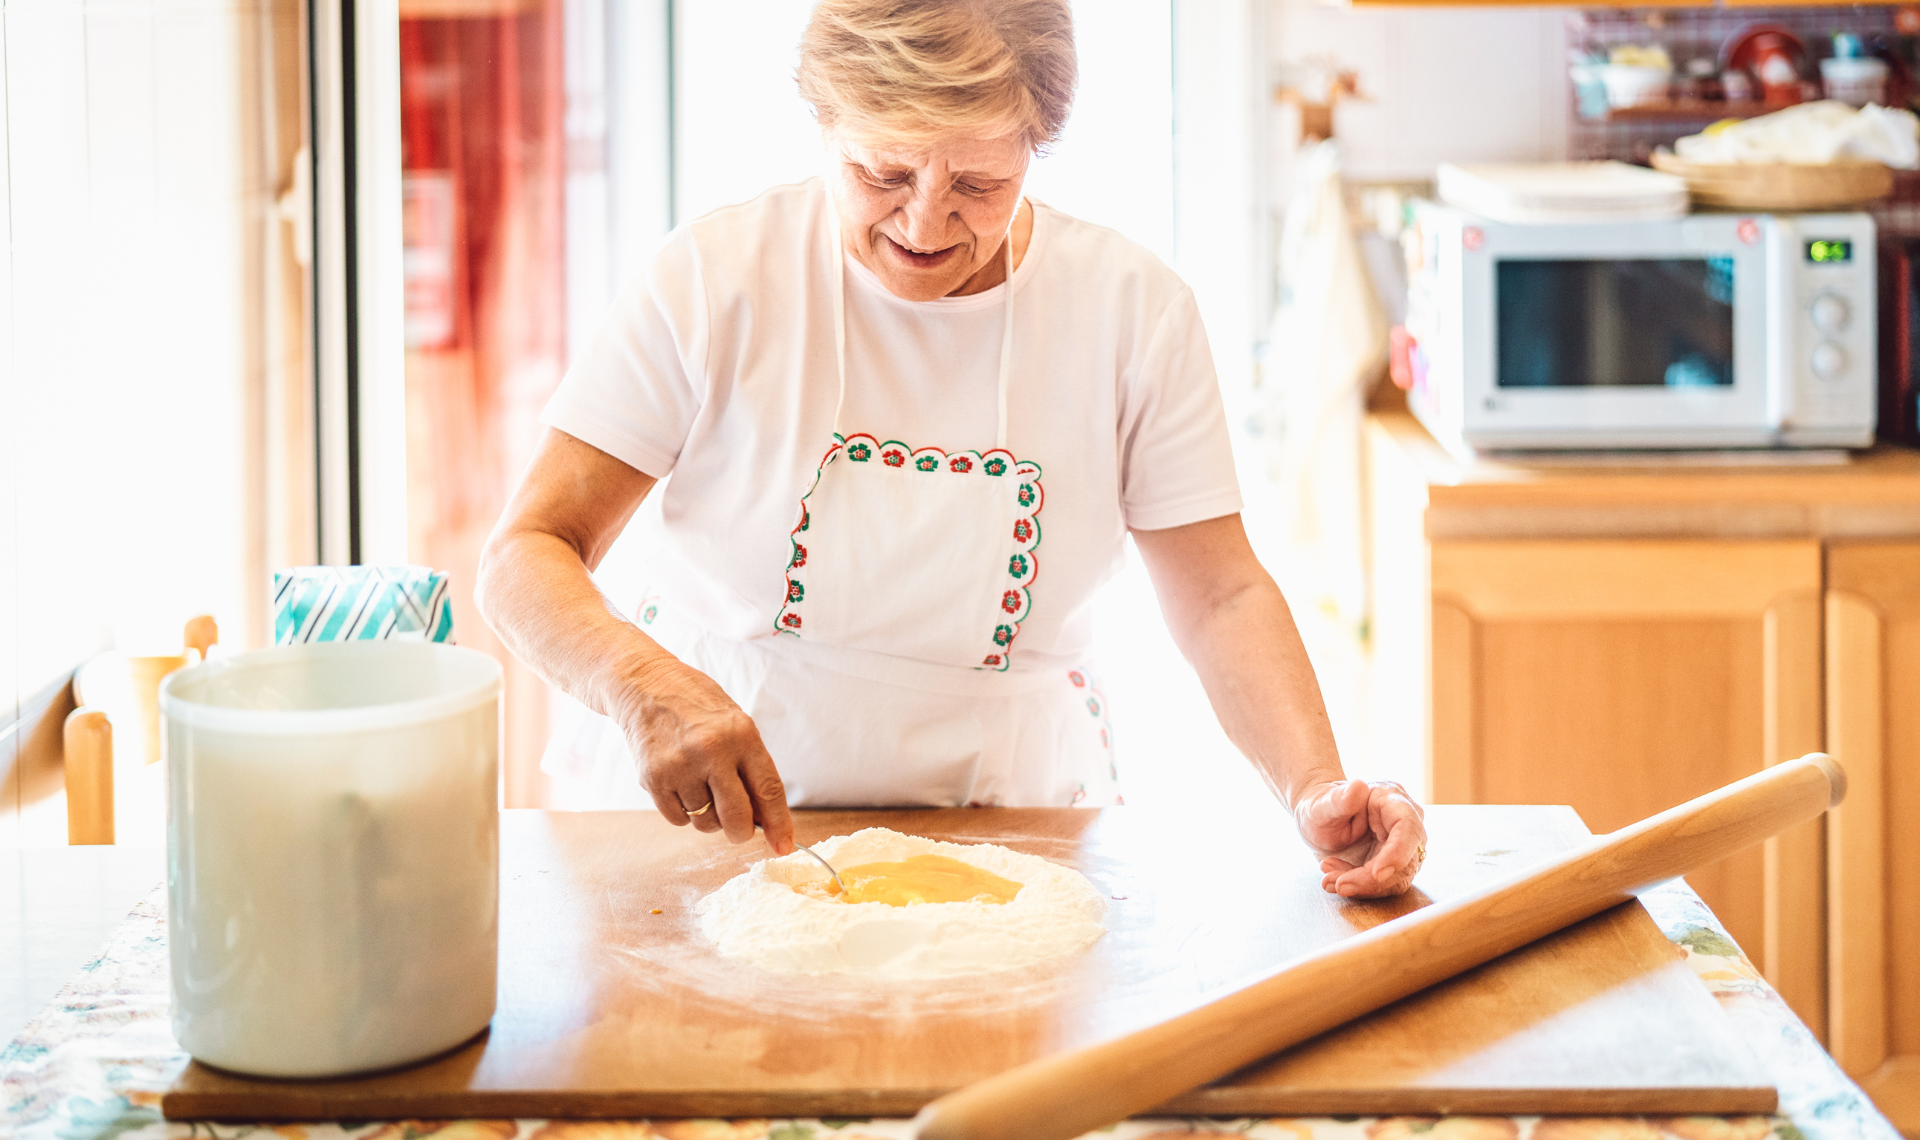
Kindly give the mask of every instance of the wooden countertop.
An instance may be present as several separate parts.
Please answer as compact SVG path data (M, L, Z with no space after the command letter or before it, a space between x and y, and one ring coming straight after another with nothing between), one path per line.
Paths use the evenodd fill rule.
M1377 479L1386 478L1374 493L1422 498L1427 538L1606 537L1854 538L1905 537L1920 534L1920 451L1883 446L1857 454L1846 464L1698 466L1675 464L1563 466L1488 459L1463 460L1444 449L1409 412L1389 408L1369 414L1365 434Z

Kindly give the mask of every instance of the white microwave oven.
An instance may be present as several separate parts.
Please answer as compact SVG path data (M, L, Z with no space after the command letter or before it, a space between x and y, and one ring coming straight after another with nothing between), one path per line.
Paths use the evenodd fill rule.
M1527 224L1500 223L1435 203L1419 202L1405 240L1409 277L1405 371L1411 408L1440 441L1457 450L1865 447L1873 441L1877 375L1875 229L1868 214L1703 214L1649 221Z

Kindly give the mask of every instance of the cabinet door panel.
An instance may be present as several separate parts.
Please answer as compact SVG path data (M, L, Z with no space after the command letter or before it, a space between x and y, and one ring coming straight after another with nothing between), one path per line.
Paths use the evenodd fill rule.
M1481 625L1474 718L1483 726L1474 772L1475 801L1489 803L1570 803L1595 832L1611 831L1756 771L1763 738L1762 638L1758 622L1723 620L1608 621L1489 621ZM1687 876L1739 943L1756 951L1763 945L1763 855L1757 847Z
M1430 785L1439 801L1456 794L1474 803L1570 803L1596 831L1611 830L1760 769L1821 748L1820 631L1821 547L1812 540L1435 541L1431 547L1432 649ZM1826 1025L1823 829L1817 821L1688 877L1802 1018L1820 1034Z
M1920 1133L1920 963L1914 956L1920 941L1920 831L1911 822L1920 816L1920 543L1836 543L1828 553L1827 660L1828 747L1849 773L1849 798L1832 813L1829 844L1831 1046L1835 1056L1903 1132Z

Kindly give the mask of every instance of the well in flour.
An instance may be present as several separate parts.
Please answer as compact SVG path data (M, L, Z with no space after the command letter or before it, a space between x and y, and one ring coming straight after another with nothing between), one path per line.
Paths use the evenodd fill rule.
M955 844L907 835L884 828L870 828L815 844L813 848L842 871L870 864L903 864L923 868L940 865L919 857L934 856L958 861L1010 886L955 902L919 902L898 891L881 893L894 901L841 901L825 894L826 872L803 852L758 862L697 904L700 927L722 955L769 970L814 974L852 974L890 978L952 977L1025 967L1083 951L1104 933L1105 900L1079 872L996 844ZM852 898L869 897L849 881ZM895 887L915 876L895 874Z
M796 892L845 904L876 902L899 906L968 901L1002 905L1015 898L1024 885L960 860L938 854L921 854L896 862L871 862L839 868L839 880L810 880L791 887Z

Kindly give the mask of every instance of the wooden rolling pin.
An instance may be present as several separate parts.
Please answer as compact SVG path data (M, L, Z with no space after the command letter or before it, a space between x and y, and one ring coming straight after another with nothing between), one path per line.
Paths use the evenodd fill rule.
M1819 814L1845 796L1845 773L1825 754L1813 754L1776 766L1589 843L1548 863L1451 902L1431 905L1281 966L1242 988L1178 1017L1105 1043L1031 1062L940 1098L923 1109L915 1121L919 1140L1066 1140L1155 1107L1164 1101L1633 898L1637 892L1725 857Z

